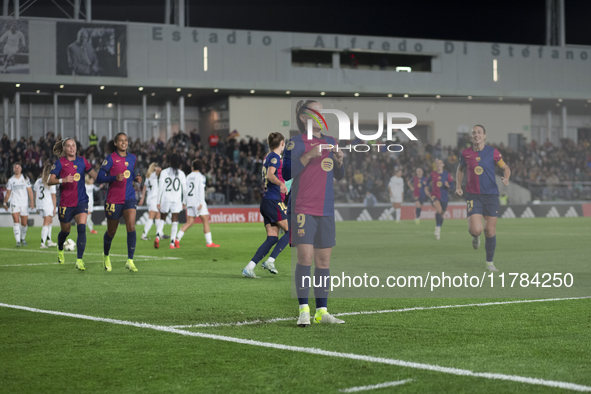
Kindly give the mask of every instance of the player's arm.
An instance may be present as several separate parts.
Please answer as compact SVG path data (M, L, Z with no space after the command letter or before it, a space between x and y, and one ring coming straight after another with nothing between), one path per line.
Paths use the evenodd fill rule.
M11 189L7 189L6 195L4 196L3 205L6 210L7 210L8 202L12 193Z
M161 173L159 180L159 185L157 198L157 202L158 210L160 209L159 205L160 206L165 187L165 178L164 174Z
M199 187L199 191L200 193L199 198L198 200L200 204L198 207L199 210L202 209L202 208L205 203L205 190L206 184L204 180Z
M336 145L336 140L335 142L335 148L333 148L333 159L335 163L336 164L334 169L333 170L333 177L337 180L342 180L345 174L344 157L342 150L337 150Z
M283 182L276 176L277 168L274 166L269 166L267 172L267 179L272 183L276 185L280 186L280 192L284 194L287 194L287 188Z
M511 171L509 167L505 162L503 167L501 167L504 172L504 176L502 177L501 177L503 185L508 186L509 184L509 180L511 175Z
M53 205L53 214L55 215L56 212L57 202L55 190L55 186L50 192Z
M27 190L29 198L31 210L35 208L34 204L35 200L33 194L32 187L28 185Z
M148 185L144 184L142 189L140 201L139 201L138 205L143 205L144 200L147 188L147 186Z
M460 163L457 168L456 175L456 182L457 180L455 192L458 196L462 196L463 195L463 191L461 187L464 173L464 168L466 168L462 166L462 163Z
M187 209L186 208L187 203L188 199L188 195L187 180L185 175L184 172L180 171L180 173L183 179L181 181L181 187L183 210Z

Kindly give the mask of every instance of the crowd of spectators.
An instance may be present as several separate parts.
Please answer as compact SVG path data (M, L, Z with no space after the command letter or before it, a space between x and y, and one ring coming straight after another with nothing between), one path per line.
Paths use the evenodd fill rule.
M210 204L258 204L263 193L261 178L262 162L268 151L267 143L254 138L241 139L236 131L223 138L214 133L203 147L199 134L193 129L189 134L177 133L168 142L153 138L147 142L129 138L129 151L137 155L138 172L144 175L150 162L156 162L165 168L171 155L175 152L182 157L183 169L188 174L191 170L190 164L194 158L202 158L204 165L203 172L207 179L206 196ZM584 139L577 144L565 138L558 147L549 142L543 144L529 143L515 150L501 144L492 146L498 149L512 170L511 181L532 189L532 197L542 199L565 198L585 198L584 193L577 193L583 182L591 182L591 143ZM338 202L362 203L371 194L379 202L389 202L387 185L396 168L401 168L404 179L408 181L414 174L417 168L422 168L427 176L434 168L434 158L442 158L446 168L454 177L461 151L470 145L468 140L460 141L456 147L442 147L440 139L436 144L420 147L416 144L406 144L403 152L395 153L373 149L366 153L345 151L346 173L343 179L335 183L335 197ZM55 141L62 138L51 131L35 142L31 137L11 141L5 134L0 141L0 185L4 185L12 174L12 163L19 161L23 167L23 172L33 182L41 173L43 165L54 162L57 158L52 151ZM83 156L98 170L104 158L104 151L107 140L104 136L98 144L83 148L78 141L78 155ZM98 206L103 202L105 188L94 196ZM405 200L412 201L412 191L405 187ZM556 191L564 189L564 185L571 193L567 196ZM451 192L451 200L456 199Z

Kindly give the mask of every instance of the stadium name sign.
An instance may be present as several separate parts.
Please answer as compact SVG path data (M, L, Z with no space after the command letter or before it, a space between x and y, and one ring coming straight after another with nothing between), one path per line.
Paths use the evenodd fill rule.
M400 130L412 141L416 141L418 139L408 130L416 125L417 121L416 116L410 113L396 112L387 112L386 115L387 122L386 139L392 141L393 139L393 131ZM333 114L337 117L339 132L338 140L351 140L351 124L349 116L342 111L334 109L322 109L319 114ZM359 129L359 112L353 112L353 131L356 138L365 141L371 141L378 140L383 135L384 121L384 112L378 112L378 131L374 134L362 134ZM403 146L399 144L371 144L353 144L345 147L336 146L337 150L345 150L359 152L367 152L371 150L371 145L375 146L378 152L384 145L389 152L402 152ZM308 118L307 125L307 131L308 139L312 139L313 127L313 120ZM394 123L394 119L402 119L410 119L410 123ZM321 144L320 149L330 149L334 148L331 144ZM322 116L321 119L326 127L326 122Z

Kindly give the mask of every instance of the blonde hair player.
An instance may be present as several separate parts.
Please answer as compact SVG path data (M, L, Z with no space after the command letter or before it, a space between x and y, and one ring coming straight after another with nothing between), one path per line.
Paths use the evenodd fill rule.
M158 187L158 178L162 170L162 168L156 162L152 162L149 167L146 174L146 180L142 190L142 194L138 205L143 205L145 199L148 209L148 220L145 224L143 233L141 239L145 241L149 241L148 234L154 223L155 222L157 226L161 219L160 213L157 208ZM147 199L146 197L147 192Z
M396 168L394 176L392 176L389 182L388 187L391 202L395 211L395 217L396 223L399 223L401 219L401 205L403 201L404 189L404 181L402 177L402 171L400 168Z
M13 231L16 242L16 247L27 246L26 238L28 215L28 208L34 209L34 200L30 180L22 172L22 166L17 162L13 164L13 171L14 175L9 179L6 186L7 190L4 200L4 208L11 213L13 221ZM10 210L8 205L10 203Z
M33 189L35 196L35 203L37 212L43 219L43 225L41 233L41 243L40 248L44 249L58 245L51 241L51 231L53 218L56 212L56 186L49 186L47 182L49 178L52 165L48 164L44 166L41 177L37 179L33 187Z

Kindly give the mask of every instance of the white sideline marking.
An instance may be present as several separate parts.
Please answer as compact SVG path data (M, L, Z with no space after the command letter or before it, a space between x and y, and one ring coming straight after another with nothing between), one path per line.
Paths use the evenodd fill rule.
M438 372L461 376L477 377L501 380L566 389L583 392L591 392L591 387L568 382L555 381L514 375L508 375L496 373L478 372L467 370L401 360L348 353L343 353L319 349L279 344L205 333L181 330L165 326L160 326L151 324L96 317L85 315L39 309L22 306L0 303L0 307L5 307L33 312L81 319L135 327L144 328L187 336L204 338L255 346L333 357L392 365L423 370Z
M557 298L549 299L520 300L514 301L493 302L485 303L462 304L456 305L435 306L427 307L418 307L398 309L373 311L346 312L333 314L333 316L346 316L370 314L392 313L413 311L422 310L442 309L463 307L484 306L499 305L525 303L537 302L560 301L565 300L586 299L591 298L591 296L585 296L583 297ZM292 317L286 318L277 318L266 320L258 320L238 322L228 323L206 323L190 325L181 325L169 326L172 328L191 328L208 327L231 326L238 326L265 323L272 323L282 321L296 320L298 318Z
M410 382L414 380L412 379L408 379L404 380L396 381L382 383L373 385L361 386L344 389L339 390L340 392L347 393L348 393L371 390L376 389L395 386L401 385Z
M0 248L0 250L12 251L19 252L46 253L55 254L56 250L52 251L32 250L23 249L7 248ZM176 260L181 258L179 257L172 257L162 256L164 257L156 256L151 256L135 255L134 257L144 258L148 259L171 260ZM121 257L126 257L127 259L127 254L110 254L110 256ZM85 253L85 255L91 255L102 256L102 253ZM75 251L69 252L65 251L66 254L70 253L74 255Z
M4 265L0 264L0 267L8 267L29 266L50 265L59 265L58 261L52 263L36 263L20 264L16 264ZM101 261L84 261L84 264L95 263L103 263L102 259ZM153 259L142 259L144 258L136 259L134 257L134 262L141 261L150 261ZM65 263L61 265L73 265L76 263L74 262L65 262ZM110 255L113 256L115 255Z

